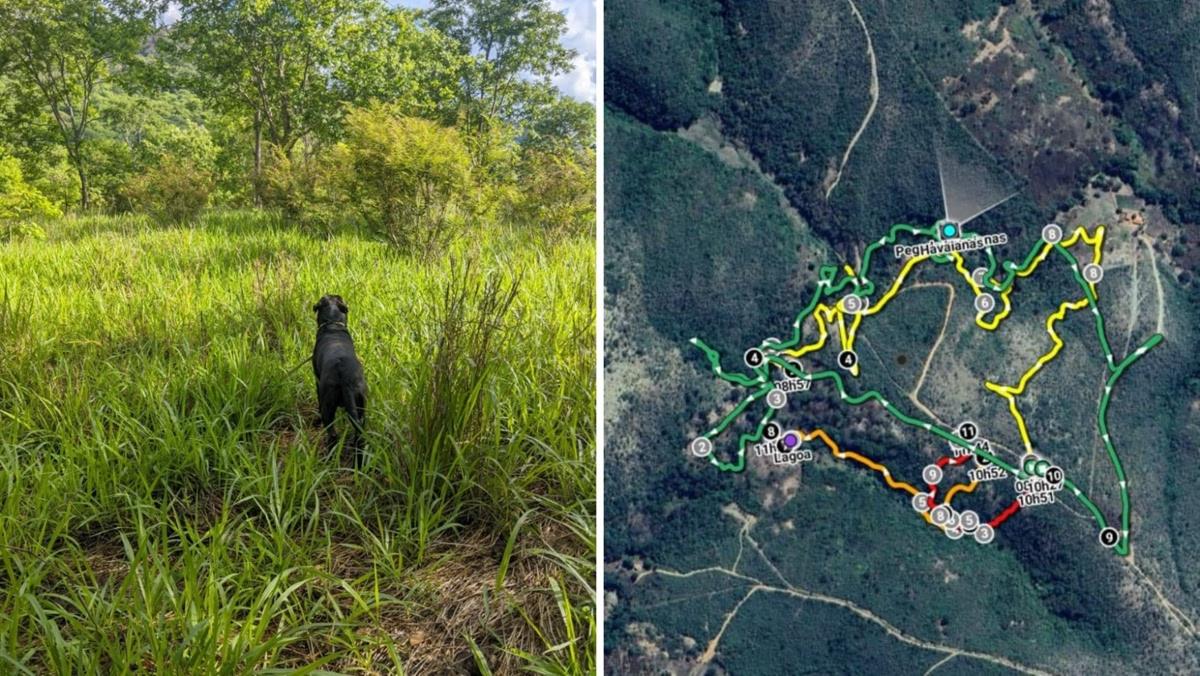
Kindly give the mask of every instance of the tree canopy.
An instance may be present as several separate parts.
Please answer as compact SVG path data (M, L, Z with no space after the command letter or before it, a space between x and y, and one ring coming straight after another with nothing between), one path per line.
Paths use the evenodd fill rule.
M377 155L414 161L345 162L349 156L370 157L362 143L372 135L420 148L463 148L468 155L467 174L448 182L462 196L445 199L463 219L564 212L558 207L524 204L519 183L533 176L554 189L556 204L574 204L593 189L583 184L594 143L594 106L562 95L551 82L570 65L574 53L562 44L567 20L544 0L436 0L427 12L395 7L382 0L10 0L0 5L0 62L7 76L0 77L0 160L14 159L25 192L33 191L61 210L144 211L175 219L210 206L281 208L296 219L318 212L326 225L361 211L333 208L332 187L344 186L347 194L400 180L387 172L437 173L398 145ZM413 214L419 207L389 199L360 202L387 205L393 214ZM361 213L364 224L395 220L384 213ZM325 200L325 210L308 208Z

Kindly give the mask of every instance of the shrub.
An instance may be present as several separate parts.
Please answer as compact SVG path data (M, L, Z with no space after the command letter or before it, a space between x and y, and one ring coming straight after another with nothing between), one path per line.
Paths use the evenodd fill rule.
M541 228L555 236L587 233L595 224L595 169L594 154L591 150L575 153L534 150L527 152L522 161L520 173L520 187L509 207L512 220L519 224Z
M44 195L55 205L70 205L77 204L80 199L80 182L77 174L67 161L64 152L56 148L46 154L45 162L36 176L31 175L27 177L28 182Z
M347 213L351 213L346 197L346 191L351 182L345 160L346 152L342 145L327 149L302 145L290 156L274 145L270 148L263 174L263 198L266 205L279 208L287 220L300 225L317 227L328 233L347 220Z
M26 182L19 163L15 158L3 157L0 161L0 221L26 221L31 219L60 217L62 214L61 210L36 188Z
M162 156L156 165L127 181L123 190L134 207L148 212L158 219L175 223L194 221L208 205L210 196L214 188L215 178L211 170L199 166L195 160L168 154Z
M36 223L29 221L0 221L0 242L5 242L20 239L46 240L46 235L44 229Z
M345 161L349 172L348 197L366 224L386 237L401 250L428 252L448 241L462 220L461 211L470 188L470 159L466 146L458 131L428 120L397 115L385 105L373 104L364 108L351 108L346 117Z

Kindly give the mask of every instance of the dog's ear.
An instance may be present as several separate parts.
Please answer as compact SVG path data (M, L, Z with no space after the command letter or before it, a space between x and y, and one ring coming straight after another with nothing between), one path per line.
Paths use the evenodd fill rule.
M318 302L312 306L312 311L315 312L319 312L320 308L320 303Z
M348 307L342 299L339 296L336 302L337 302L337 306L339 310L343 313L348 314Z

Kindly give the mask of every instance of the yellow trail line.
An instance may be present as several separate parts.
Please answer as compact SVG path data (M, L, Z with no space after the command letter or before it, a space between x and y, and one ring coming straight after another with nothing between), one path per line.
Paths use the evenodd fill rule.
M1053 343L1051 349L1037 360L1032 367L1023 374L1016 387L1000 385L989 381L985 382L985 387L1007 399L1011 413L1016 422L1027 453L1033 454L1031 440L1025 422L1016 404L1016 397L1022 394L1030 380L1047 364L1057 356L1064 344L1061 338L1054 329L1054 323L1063 319L1068 310L1078 310L1087 307L1088 302L1086 298L1075 301L1069 301L1062 303L1057 311L1049 316L1046 321L1046 329Z
M848 338L847 329L844 318L845 317L844 313L839 311L837 315L837 320L841 345L843 349L848 349Z
M973 481L968 484L957 484L949 489L943 501L944 504L949 504L953 496L958 492L969 493L973 492L978 485L978 481Z
M837 322L842 350L852 350L859 326L863 317L880 313L900 291L904 282L917 264L932 257L928 256L918 256L908 260L885 293L861 312L855 313L848 329L845 320L847 313L839 301L832 304L819 304L813 314L818 326L819 336L816 341L805 346L782 351L786 355L797 358L824 347L827 339L827 323ZM1089 235L1084 226L1080 226L1062 244L1066 249L1081 240L1093 246L1095 262L1099 265L1105 226L1098 226L1094 234ZM1011 285L1000 296L1004 308L989 320L983 320L983 312L976 316L976 324L988 331L994 330L1011 311L1010 295L1016 285ZM962 255L956 252L951 254L957 270L967 282L976 296L984 292L975 282L965 267ZM1028 277L1047 258L1054 245L1047 242L1029 267L1016 273L1018 277ZM848 264L844 264L843 269L846 274L857 281L857 272ZM857 376L858 364L850 372Z
M898 293L905 279L913 267L924 258L917 257L908 260L887 292L882 296L877 304L873 304L862 312L854 313L849 329L846 328L845 317L846 313L839 302L832 304L819 304L813 314L818 327L819 337L815 342L801 347L782 351L785 355L797 358L823 347L827 339L827 322L837 322L842 350L852 350L857 331L863 317L877 313ZM856 278L857 276L853 268L846 263L844 270L849 277ZM858 375L858 364L850 371L854 375Z
M1087 297L1079 300L1063 302L1056 312L1046 318L1046 330L1053 344L1050 350L1039 358L1020 378L1016 387L1005 386L990 382L985 382L985 387L1003 397L1008 401L1010 413L1015 421L1027 454L1034 454L1030 436L1024 419L1017 405L1016 397L1022 394L1029 382L1041 369L1058 355L1064 344L1061 338L1054 329L1054 324L1065 318L1067 310L1076 311L1088 306ZM1062 245L1067 249L1081 239L1093 248L1093 261L1100 265L1105 232L1104 226L1098 226L1090 238L1085 228L1081 225ZM1018 276L1027 276L1048 254L1053 245L1046 244L1036 260L1026 271L1018 272ZM961 256L954 254L958 260L956 266L961 271L977 294L979 288L961 264ZM1011 285L1002 295L1005 310L997 315L997 319L1003 314L1007 314L1010 307L1008 297L1015 285ZM1088 282L1094 296L1098 293L1095 284Z
M1054 359L1064 346L1064 342L1054 329L1054 324L1063 319L1068 310L1074 311L1087 307L1088 302L1085 298L1075 301L1063 302L1057 311L1048 317L1046 323L1047 331L1053 342L1052 348L1045 354L1038 358L1034 365L1022 375L1016 387L998 385L991 382L986 383L987 388L1002 394L1009 394L1017 396L1023 393L1028 383L1040 369Z
M799 357L822 348L827 340L827 322L837 322L842 350L852 350L857 331L863 317L879 313L898 294L905 280L917 264L932 257L919 255L908 260L888 289L879 299L860 312L855 313L848 330L845 323L846 312L839 301L832 304L819 304L813 314L819 328L819 336L816 341L805 346L782 351L786 356ZM1067 249L1080 240L1092 246L1094 262L1100 265L1105 228L1101 224L1090 236L1084 226L1080 226L1060 244ZM976 324L985 330L994 331L1011 311L1011 302L1009 297L1015 288L1015 283L1001 293L1002 310L994 315L991 320L983 320L983 313L977 313ZM966 281L976 296L984 292L966 269L962 255L956 252L949 255L954 259L956 269ZM1017 277L1026 277L1032 274L1055 246L1046 242L1029 267L1016 273ZM848 264L844 264L843 268L846 274L857 281L857 272ZM858 364L850 372L857 376ZM1089 282L1094 294L1095 285Z
M872 315L881 311L893 297L897 295L904 281L915 265L920 262L930 257L927 256L910 258L905 264L889 289L880 298L878 302L873 304L860 314L865 315Z
M1027 454L1034 452L1026 424L1016 402L1016 397L1021 395L1032 378L1058 355L1064 344L1054 328L1055 323L1064 319L1067 311L1076 311L1087 307L1088 303L1087 297L1074 301L1068 301L1061 304L1056 312L1052 313L1046 320L1046 330L1053 343L1051 349L1040 357L1021 377L1015 387L1001 385L989 381L985 383L985 387L1003 397L1008 401L1010 412L1016 423ZM1092 246L1094 263L1100 264L1105 230L1103 226L1098 226L1090 238L1085 228L1081 226L1063 244L1064 248L1069 247L1081 239L1086 243ZM1042 252L1028 270L1016 273L1020 276L1027 276L1048 253L1052 245L1046 244ZM957 266L978 294L979 288L961 264L961 256L954 254L959 259ZM1005 309L1001 314L1006 314L1010 306L1007 297L1014 287L1010 286L1003 294ZM1093 294L1097 293L1095 284L1088 282Z
M819 333L819 337L815 342L800 348L784 350L783 354L797 358L814 351L823 348L828 338L828 333L827 322L832 322L835 318L836 310L826 305L819 305L813 313L813 317L817 324ZM840 322L842 318L838 317L836 319Z
M1079 226L1070 237L1060 243L1065 248L1069 248L1081 240L1093 247L1093 261L1097 264L1101 264L1102 245L1106 228L1102 225L1097 227L1091 237L1084 226ZM1010 296L1016 286L1012 283L1001 295L1002 310L996 313L991 320L983 320L984 313L977 313L976 324L987 331L994 331L1011 312L1011 303ZM965 267L962 255L957 252L950 254L955 262L955 268L967 282L976 297L985 291L974 280ZM1016 273L1017 277L1029 277L1048 256L1054 245L1045 242L1040 252L1029 267ZM1095 294L1095 284L1088 283Z

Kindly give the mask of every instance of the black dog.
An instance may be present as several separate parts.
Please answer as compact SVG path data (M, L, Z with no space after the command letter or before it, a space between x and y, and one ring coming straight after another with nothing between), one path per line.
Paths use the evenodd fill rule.
M355 430L352 445L356 452L356 463L360 463L362 453L361 438L365 421L367 387L362 366L356 355L353 341L346 325L348 307L339 295L325 295L313 306L318 326L312 360L316 382L321 421L326 431L326 441L330 448L336 443L337 436L332 425L339 406L345 410Z

